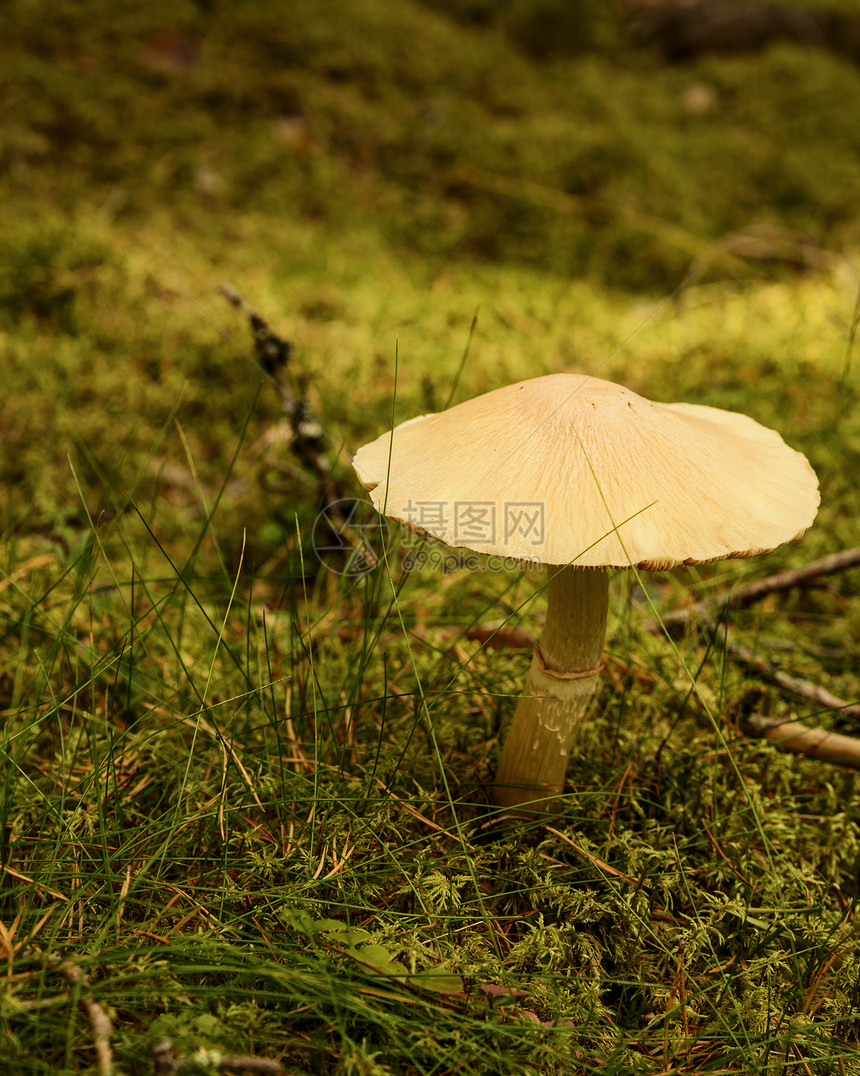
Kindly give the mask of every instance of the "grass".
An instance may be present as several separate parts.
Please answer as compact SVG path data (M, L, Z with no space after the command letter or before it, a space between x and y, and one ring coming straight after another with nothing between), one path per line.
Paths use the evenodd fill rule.
M253 3L200 15L191 6L86 22L87 5L62 5L51 23L32 5L12 4L5 16L21 47L2 92L11 103L0 213L0 332L6 392L0 400L0 710L0 865L1 1067L26 1074L98 1072L88 999L110 1014L117 1072L152 1072L154 1047L167 1036L184 1059L203 1049L276 1058L290 1074L856 1073L860 947L855 914L860 846L854 775L744 737L736 722L752 692L761 711L852 732L852 721L763 684L695 623L677 640L647 630L651 617L856 543L859 440L852 330L858 281L851 234L853 180L822 185L796 154L794 202L749 170L707 209L702 184L680 177L631 197L646 149L658 136L669 161L702 144L692 170L752 162L666 124L677 86L706 77L733 103L708 120L731 149L752 137L743 77L760 77L779 161L792 150L804 110L784 109L775 88L802 76L836 88L809 103L826 114L833 176L849 158L854 127L840 115L857 74L839 61L789 50L660 73L624 54L611 100L598 92L613 63L599 18L584 62L534 60L510 44L515 28L452 21L408 3L401 15L355 0L333 26L304 7L288 31ZM777 429L812 460L822 483L822 511L803 541L757 559L612 580L607 676L570 768L564 811L557 819L515 824L492 811L484 793L528 660L527 650L479 644L472 628L540 629L539 573L408 570L409 536L394 530L378 569L352 578L318 563L312 538L320 491L290 454L279 391L247 359L247 324L216 292L229 279L296 348L285 389L304 376L309 403L324 425L338 489L359 497L347 455L390 423L515 379L567 368L596 370L650 396L736 408ZM858 568L731 614L733 639L850 701L857 702ZM573 214L550 149L510 156L529 130L547 148L567 129L561 102L573 79L600 120L583 134L619 209L596 231ZM812 220L817 258L802 271L725 244L768 203L782 236ZM287 164L270 131L298 90L315 148ZM431 137L408 126L433 84L433 106L477 110L471 134L440 120ZM158 70L173 34L199 50L186 76ZM652 91L633 153L623 118L646 83ZM450 187L454 159L485 185ZM506 49L508 80L487 82L499 49ZM429 44L419 57L403 47L418 26ZM698 258L695 280L662 304ZM698 239L680 257L677 228ZM351 48L358 24L378 28Z

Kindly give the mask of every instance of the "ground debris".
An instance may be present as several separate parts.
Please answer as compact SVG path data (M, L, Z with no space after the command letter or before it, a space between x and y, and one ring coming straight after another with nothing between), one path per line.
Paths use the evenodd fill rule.
M200 1071L207 1068L213 1072L223 1073L227 1076L283 1076L284 1070L278 1062L270 1059L247 1056L226 1055L214 1050L199 1050L190 1057L178 1056L169 1038L158 1042L153 1049L153 1069L155 1076L171 1076L176 1073Z

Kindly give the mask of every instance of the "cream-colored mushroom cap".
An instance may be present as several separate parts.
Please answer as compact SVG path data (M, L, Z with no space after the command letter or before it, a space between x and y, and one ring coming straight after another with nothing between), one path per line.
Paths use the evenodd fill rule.
M444 412L416 417L358 450L352 465L378 511L456 547L548 564L659 569L766 552L803 534L815 517L820 500L816 475L803 455L787 446L778 434L746 416L702 405L654 403L623 387L588 375L554 374L509 385L460 404Z

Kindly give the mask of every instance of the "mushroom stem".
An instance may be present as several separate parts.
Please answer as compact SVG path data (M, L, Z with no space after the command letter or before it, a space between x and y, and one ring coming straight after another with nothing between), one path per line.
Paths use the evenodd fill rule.
M503 807L516 808L527 804L530 812L554 813L560 807L558 798L563 790L569 752L597 688L605 637L608 602L608 574L604 569L549 566L548 603L544 628L532 660L525 687L507 735L493 787L494 802Z

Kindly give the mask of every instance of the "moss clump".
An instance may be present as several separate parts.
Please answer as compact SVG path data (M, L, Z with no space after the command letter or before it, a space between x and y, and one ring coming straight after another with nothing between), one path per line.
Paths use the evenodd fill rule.
M47 28L37 5L11 0L2 14L10 61L0 78L0 100L10 121L1 149L6 198L58 199L66 208L85 200L139 221L166 207L202 231L249 212L320 220L335 230L369 224L402 250L416 251L438 263L452 257L511 262L643 289L674 285L689 269L746 274L814 261L849 237L856 218L858 137L851 107L860 89L858 68L826 51L781 44L753 57L704 59L678 69L632 47L618 4L509 4L492 12L479 5L401 3L393 10L379 0L347 0L325 16L313 0L295 0L288 16L258 4L167 5L162 1L120 19L102 0L60 5Z

